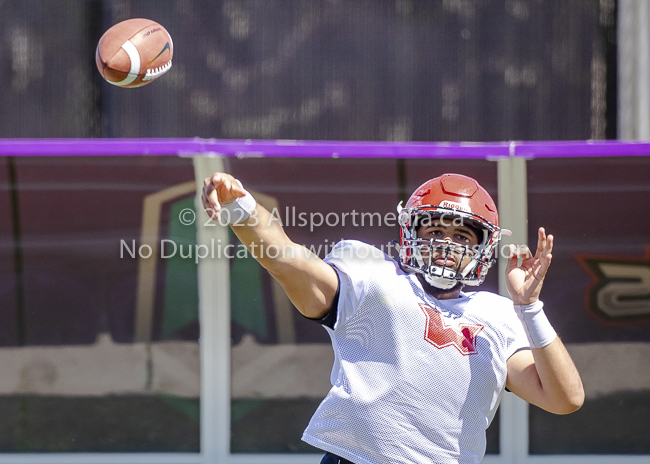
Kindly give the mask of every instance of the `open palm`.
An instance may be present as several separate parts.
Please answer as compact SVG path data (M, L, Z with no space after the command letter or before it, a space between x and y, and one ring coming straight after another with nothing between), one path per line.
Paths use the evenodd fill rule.
M538 242L535 255L533 256L529 248L525 246L517 248L515 245L510 245L510 256L507 263L506 274L507 290L514 304L521 305L531 304L539 298L544 278L551 262L552 257L551 253L553 246L553 235L546 236L545 229L540 227L538 231ZM518 266L518 258L522 257L522 262Z

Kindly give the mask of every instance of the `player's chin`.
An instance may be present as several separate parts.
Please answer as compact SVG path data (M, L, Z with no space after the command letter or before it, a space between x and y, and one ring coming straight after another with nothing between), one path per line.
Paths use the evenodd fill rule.
M415 275L423 287L425 291L430 294L437 298L448 295L453 294L461 290L464 286L462 283L458 282L452 287L448 289L441 289L432 285L428 282L426 280L423 274L419 273Z

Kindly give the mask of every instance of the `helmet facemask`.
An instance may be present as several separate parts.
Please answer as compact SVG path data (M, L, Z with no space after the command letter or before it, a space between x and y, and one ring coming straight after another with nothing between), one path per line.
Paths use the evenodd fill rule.
M455 209L428 205L414 208L401 208L401 203L398 207L402 239L399 254L400 265L407 271L422 274L426 281L434 287L444 290L450 289L459 283L472 286L480 285L484 281L487 271L494 261L492 254L497 245L501 235L501 229L475 214ZM418 238L417 229L426 221L438 220L445 221L453 221L454 225L466 225L477 231L479 243L474 247L447 240Z

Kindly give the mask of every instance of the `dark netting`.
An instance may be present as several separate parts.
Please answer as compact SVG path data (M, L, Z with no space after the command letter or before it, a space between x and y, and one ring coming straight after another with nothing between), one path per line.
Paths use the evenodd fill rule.
M392 140L468 140L475 141L603 138L615 129L614 105L611 101L615 71L613 20L599 9L602 2L567 1L457 0L366 0L351 2L326 0L170 1L85 1L63 9L58 2L6 0L0 4L0 73L6 89L0 94L0 135L6 137L185 137ZM175 54L173 69L156 83L140 89L120 89L103 82L94 65L94 48L100 35L116 22L133 17L147 17L163 24L174 38Z

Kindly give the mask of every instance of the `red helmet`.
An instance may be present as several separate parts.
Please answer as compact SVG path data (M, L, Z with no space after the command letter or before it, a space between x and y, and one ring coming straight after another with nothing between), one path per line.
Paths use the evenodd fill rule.
M456 174L445 174L426 182L416 189L407 202L405 207L398 206L401 241L399 255L400 264L406 271L421 273L430 284L443 289L448 289L459 283L478 286L485 278L488 269L494 261L492 255L502 235L510 232L499 228L497 208L489 194L472 178ZM474 247L442 240L430 239L419 239L417 235L417 226L422 223L422 218L439 218L446 215L478 231L479 245ZM442 256L448 257L452 254L461 255L458 265L451 266L432 264L432 256Z

